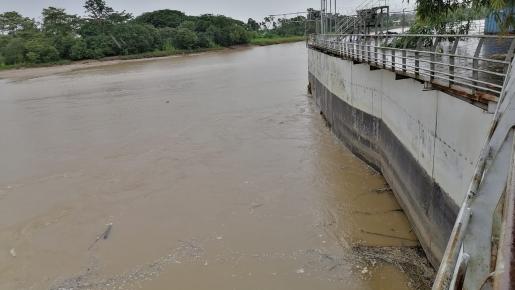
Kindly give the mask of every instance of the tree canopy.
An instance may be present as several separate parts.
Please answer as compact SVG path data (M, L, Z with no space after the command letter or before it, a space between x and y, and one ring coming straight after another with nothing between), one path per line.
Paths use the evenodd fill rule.
M197 16L189 16L180 11L167 9L144 13L138 17L134 17L125 11L117 11L104 0L84 0L85 17L69 14L63 9L51 6L42 10L41 23L13 11L0 14L0 67L6 65L54 62L61 60L75 60L167 51L220 47L249 43L251 39L265 35L269 36L304 35L304 23L296 24L279 19L277 23L274 18L273 30L250 18L247 23L221 15L208 14Z
M421 23L432 25L440 25L447 20L449 15L458 11L462 11L467 9L479 11L485 9L490 13L497 14L501 10L507 7L515 8L515 0L415 0L417 7L417 16ZM498 21L501 27L508 28L506 27L514 26L515 20L513 13L509 13L504 17L498 17Z

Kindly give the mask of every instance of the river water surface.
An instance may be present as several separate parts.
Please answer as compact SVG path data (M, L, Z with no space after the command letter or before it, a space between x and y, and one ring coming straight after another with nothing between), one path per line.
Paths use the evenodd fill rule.
M208 54L124 63L57 73L21 78L4 75L0 88L0 289L308 289L415 289L422 279L410 272L422 273L425 261L413 247L418 244L402 211L382 178L343 147L330 132L307 94L307 52L303 43L257 48L244 48Z

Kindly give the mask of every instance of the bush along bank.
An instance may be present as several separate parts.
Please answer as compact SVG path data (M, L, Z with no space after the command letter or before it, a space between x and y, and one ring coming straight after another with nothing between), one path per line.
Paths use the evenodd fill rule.
M248 44L265 45L292 41L299 38L291 33L304 34L304 24L283 23L268 30L268 22L259 23L251 18L246 23L221 15L213 15L189 16L182 12L174 10L162 10L145 13L136 17L124 11L116 11L103 0L88 0L83 4L87 15L83 17L69 14L63 9L52 7L45 8L42 12L41 23L23 16L17 12L6 12L0 15L0 69L30 66L39 66L45 64L63 64L79 60L112 58L127 59L164 56L184 53L219 49L236 45Z

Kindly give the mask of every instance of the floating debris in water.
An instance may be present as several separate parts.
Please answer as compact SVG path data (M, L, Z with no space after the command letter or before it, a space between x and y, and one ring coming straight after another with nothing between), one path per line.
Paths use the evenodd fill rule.
M10 251L10 253L12 257L16 257L17 255L17 254L14 248L13 247Z
M108 226L105 232L103 233L102 237L105 241L106 240L108 239L112 229L113 224L111 223L107 224L107 226Z
M374 266L379 263L388 264L394 266L407 275L411 287L415 289L430 289L435 276L435 271L425 256L421 247L374 247L356 246L352 248L354 253L361 258L362 261L365 261L369 268Z
M253 202L250 207L250 213L252 214L256 209L261 207L265 205L262 203L257 203Z
M207 261L204 256L205 252L198 241L193 239L188 241L180 240L178 246L170 253L148 264L139 266L130 271L110 277L102 277L98 264L89 267L84 271L73 277L65 279L55 280L50 290L60 290L64 289L83 290L94 290L126 289L139 284L143 281L151 281L161 273L165 266L172 264L180 264L183 262L195 262L199 264L203 264L207 266Z
M121 287L137 286L142 282L155 279L168 265L186 263L206 266L210 264L215 266L220 263L233 263L237 265L243 259L256 259L256 261L266 261L270 259L277 259L303 262L302 267L295 270L295 274L315 277L320 279L338 282L351 278L359 277L364 280L373 279L384 265L390 265L405 273L410 287L414 289L429 290L435 273L419 247L376 247L350 246L339 254L329 253L322 249L299 250L288 253L283 252L261 253L243 253L236 251L231 251L217 254L208 264L207 254L199 240L179 240L180 244L173 251L149 264L138 266L134 270L111 277L101 277L100 269L94 267L90 270L70 279L58 281L52 290L63 289L72 289L76 290L87 289L117 289ZM241 275L234 273L230 276L234 278ZM278 272L272 272L271 276L277 276ZM251 276L252 272L240 273ZM206 240L213 241L212 237Z
M107 228L101 235L97 236L96 240L92 243L88 249L88 250L92 249L95 244L101 239L106 240L108 239L112 230L113 224L114 223L110 223L106 225L107 227Z
M383 188L375 189L374 192L379 194L382 193L390 192L393 190L389 187L385 187Z
M398 236L391 235L387 234L374 232L368 231L361 229L361 233L362 232L366 234L378 236L388 238L403 240L412 242L416 242L419 241L415 239Z

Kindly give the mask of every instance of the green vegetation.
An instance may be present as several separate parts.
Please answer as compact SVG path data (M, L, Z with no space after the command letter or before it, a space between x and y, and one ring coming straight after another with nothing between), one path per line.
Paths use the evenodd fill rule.
M511 12L507 17L503 17L497 12L506 7L515 7L515 0L415 0L417 5L417 26L410 32L417 33L417 30L425 30L429 29L441 33L456 33L460 34L469 32L471 20L480 19L491 13L498 16L498 22L505 31L510 27L515 26L515 16Z
M10 68L24 66L37 66L45 64L59 64L77 60L92 59L126 59L172 55L187 52L213 50L235 45L248 44L264 45L301 40L305 32L305 18L301 16L293 21L269 18L260 23L250 18L247 23L220 15L188 16L182 12L174 10L162 10L145 13L136 17L125 11L116 11L107 4L105 0L86 0L84 4L86 16L68 15L64 9L50 7L43 9L41 23L23 16L17 12L7 12L0 15L0 68Z
M263 37L253 38L250 43L254 45L263 46L277 44L295 42L297 42L305 40L305 36L283 36L285 37L277 36L274 36L270 37Z

